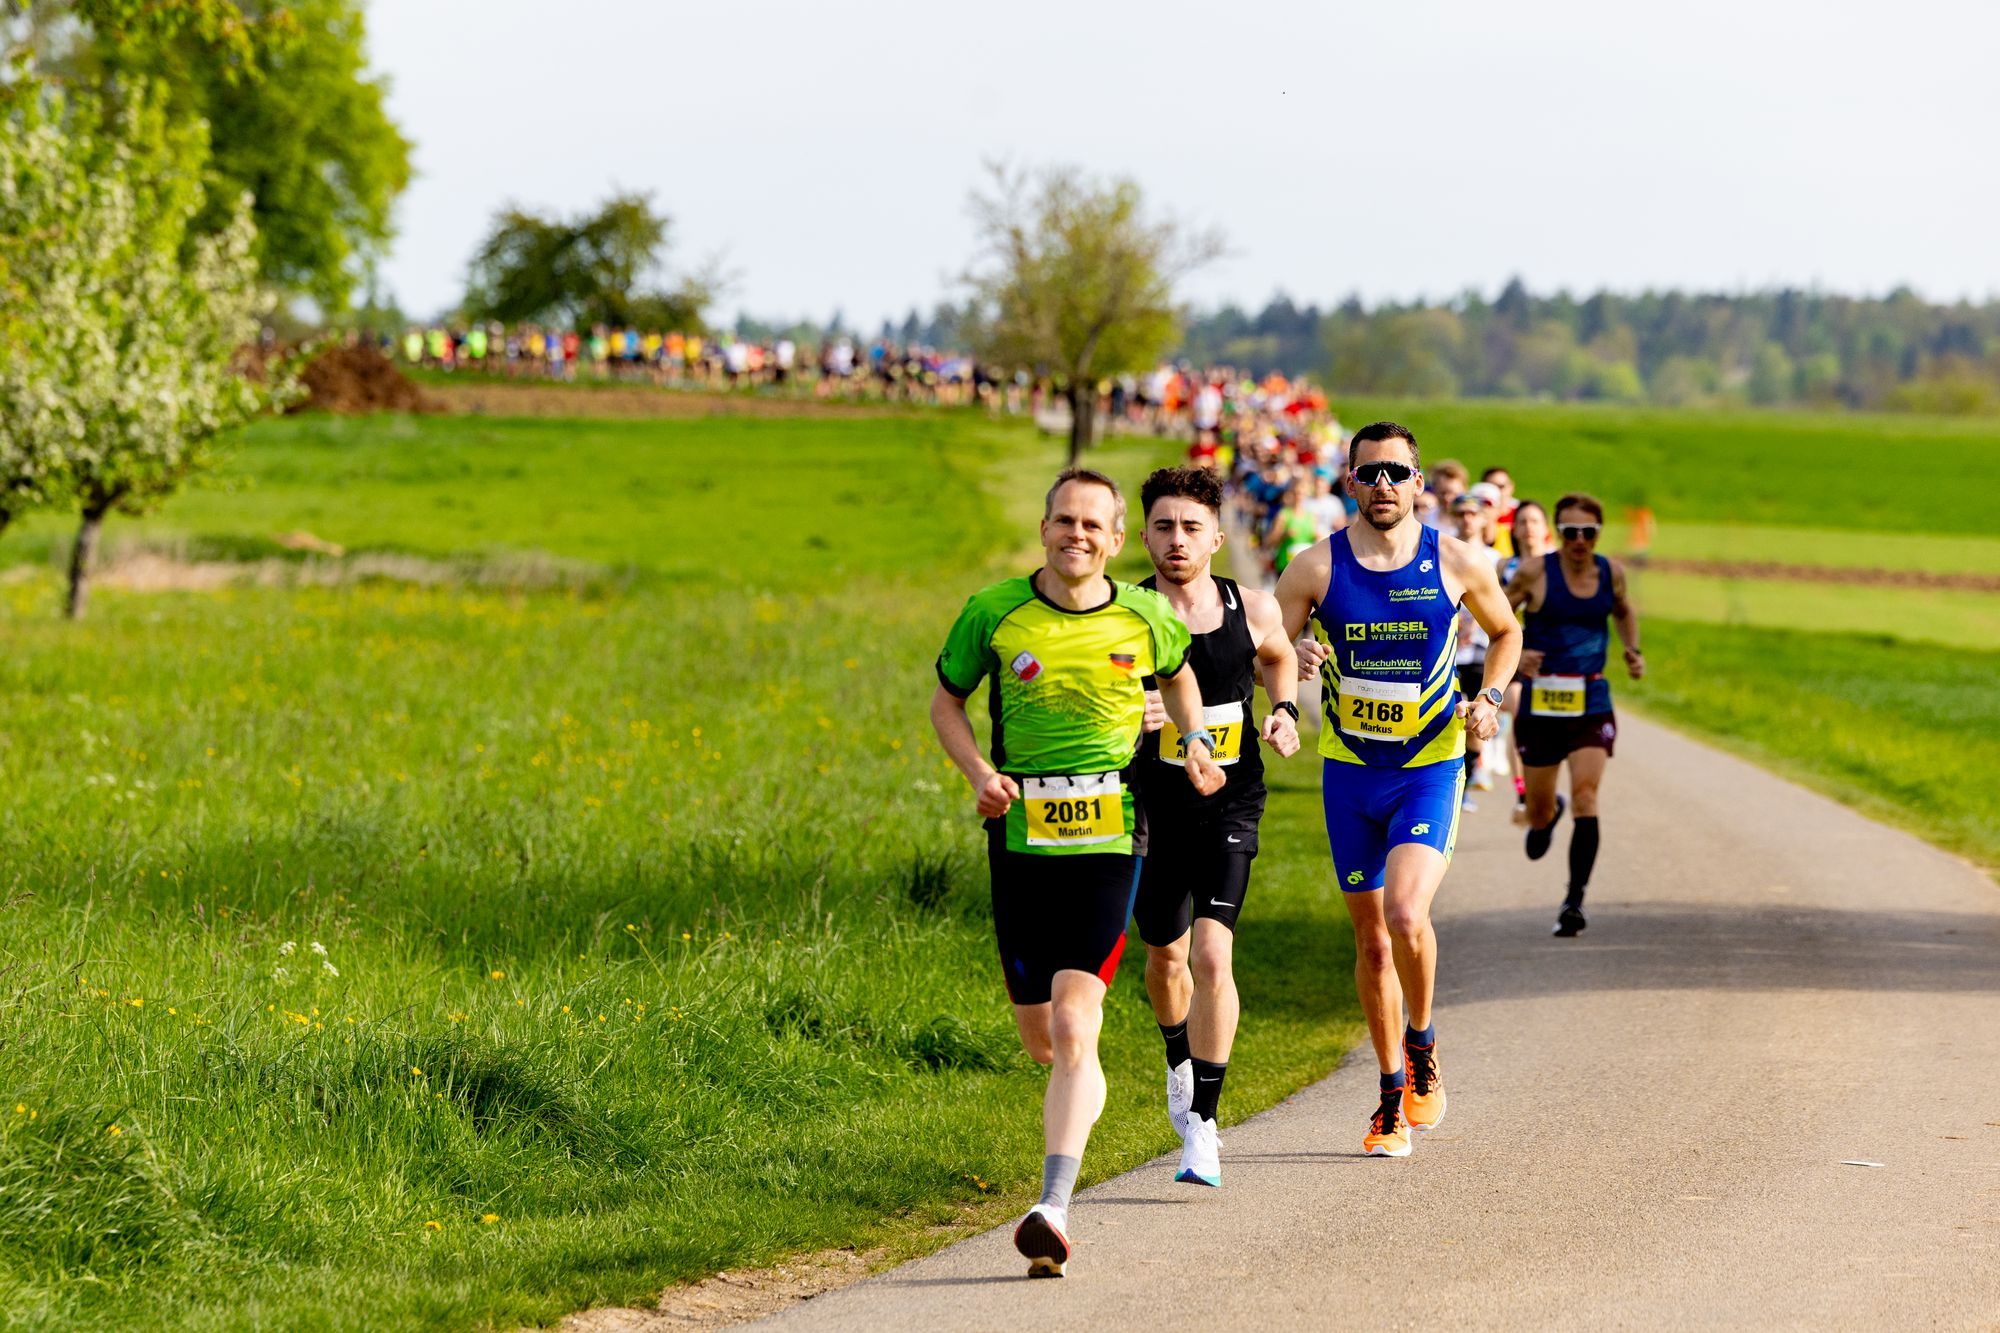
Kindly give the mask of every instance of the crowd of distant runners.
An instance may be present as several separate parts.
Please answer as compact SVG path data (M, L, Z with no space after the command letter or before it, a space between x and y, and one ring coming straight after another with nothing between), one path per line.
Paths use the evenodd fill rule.
M1517 496L1508 469L1422 461L1413 431L1384 420L1347 434L1311 385L1166 369L1105 409L1141 428L1183 428L1192 440L1187 466L1156 470L1141 487L1136 513L1109 475L1077 467L1060 474L1045 496L1040 568L982 589L967 601L940 652L930 719L985 820L998 960L1026 1050L1051 1069L1044 1105L1044 1190L1014 1233L1032 1276L1061 1276L1072 1255L1068 1216L1082 1153L1108 1093L1097 1053L1103 1003L1134 921L1145 948L1145 986L1164 1043L1166 1112L1182 1142L1177 1181L1221 1185L1218 1109L1239 1013L1232 950L1258 850L1266 764L1301 748L1301 721L1314 720L1332 881L1341 890L1356 944L1356 981L1381 1079L1359 1146L1364 1155L1400 1158L1448 1109L1433 1002L1439 955L1430 915L1474 791L1511 777L1528 860L1541 860L1568 814L1567 875L1553 935L1576 936L1600 843L1598 792L1617 734L1608 661L1614 631L1630 678L1643 674L1638 622L1620 565L1600 553L1604 506L1580 490L1543 503ZM1105 575L1136 527L1155 574L1135 585ZM982 684L989 690L991 748L981 752L966 707ZM1215 569L1230 541L1252 546L1241 581Z
M983 405L997 412L1038 413L1058 400L1054 381L1025 368L997 366L960 350L838 332L807 336L671 331L602 325L576 328L492 321L418 326L363 336L383 354L414 368L561 381L602 380L712 389L787 389L819 396ZM1333 423L1322 391L1276 374L1255 378L1228 367L1203 368L1181 361L1161 363L1149 371L1104 377L1097 385L1097 413L1106 429L1193 435L1211 455L1255 422L1273 424L1291 438L1301 432L1324 439Z

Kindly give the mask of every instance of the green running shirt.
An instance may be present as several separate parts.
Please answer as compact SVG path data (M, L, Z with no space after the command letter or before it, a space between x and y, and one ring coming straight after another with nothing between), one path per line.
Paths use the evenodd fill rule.
M1187 658L1189 632L1160 593L1110 580L1111 598L1086 611L1067 611L1040 595L1029 575L1002 581L972 595L949 632L936 664L942 687L963 699L991 677L992 759L997 768L1017 778L1115 773L1131 764L1143 726L1145 677L1177 675ZM1124 784L1121 835L1071 846L1032 842L1019 801L1008 816L1008 844L1013 851L1131 853L1131 788Z

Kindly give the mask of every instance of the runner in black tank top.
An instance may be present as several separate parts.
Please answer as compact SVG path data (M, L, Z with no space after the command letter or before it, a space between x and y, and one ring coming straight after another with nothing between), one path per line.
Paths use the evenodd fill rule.
M1134 770L1149 837L1133 911L1147 951L1146 984L1167 1048L1169 1115L1185 1142L1177 1180L1210 1185L1221 1183L1215 1131L1217 1104L1236 1024L1237 998L1231 970L1233 933L1244 902L1264 803L1264 743L1285 757L1297 751L1296 660L1273 597L1209 573L1210 560L1221 544L1219 480L1211 470L1163 469L1148 479L1142 491L1145 541L1157 573L1141 586L1158 590L1192 632L1188 657L1203 695L1203 725L1214 737L1213 758L1228 776L1222 789L1204 798L1179 773L1178 730L1151 709ZM1253 710L1255 684L1260 668L1274 707L1259 729Z
M1228 768L1229 786L1209 797L1202 797L1189 783L1153 783L1146 795L1150 811L1160 814L1217 809L1229 800L1232 785L1242 794L1253 789L1261 812L1263 755L1255 730L1244 730L1251 717L1256 683L1257 642L1248 625L1248 615L1236 581L1211 574L1223 603L1223 624L1208 633L1191 633L1187 662L1194 667L1204 703L1204 723L1217 739L1216 761ZM1141 761L1157 760L1172 723L1164 729L1143 734L1139 754ZM1143 580L1139 586L1159 591L1157 575Z

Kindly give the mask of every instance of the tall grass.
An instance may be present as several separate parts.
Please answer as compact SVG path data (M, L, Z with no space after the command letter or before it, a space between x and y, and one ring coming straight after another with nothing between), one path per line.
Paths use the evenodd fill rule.
M466 460L451 486L477 514L557 509L548 558L591 562L626 548L646 555L612 583L360 582L105 593L81 626L53 619L55 573L30 567L0 587L0 939L0 1306L20 1325L426 1328L547 1321L590 1303L648 1301L668 1283L828 1244L919 1246L1017 1207L1038 1176L1041 1072L1019 1053L994 959L978 824L924 720L936 645L964 595L1017 553L1033 527L985 488L993 473L1052 472L1054 448L1012 432L794 435L791 423L653 423L606 437L618 467L520 486L557 441L534 428L426 421L413 443L398 423L339 423L250 437L240 466L265 479L287 458L432 447ZM1246 1024L1230 1110L1254 1110L1329 1066L1352 1034L1340 930L1312 859L1310 777L1279 801L1301 851L1259 886L1264 921L1244 930ZM321 511L322 536L457 562L448 526L408 521L441 461L383 461L408 478L345 477L331 487L242 491L238 532ZM1109 1003L1106 1045L1116 1098L1092 1144L1093 1177L1164 1149L1158 1040L1131 968ZM730 478L728 488L662 484L644 532L621 496L631 475ZM837 488L795 457L871 450ZM170 512L161 530L201 535L206 521Z

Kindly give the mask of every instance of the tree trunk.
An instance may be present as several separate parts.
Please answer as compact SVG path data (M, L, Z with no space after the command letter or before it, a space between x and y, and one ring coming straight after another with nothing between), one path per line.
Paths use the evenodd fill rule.
M1084 452L1092 442L1095 411L1095 382L1079 377L1072 377L1068 387L1068 396L1072 413L1072 422L1070 434L1069 465L1073 467L1079 466Z
M66 616L73 621L82 618L87 606L90 570L95 558L101 526L109 505L90 504L84 508L70 563Z

